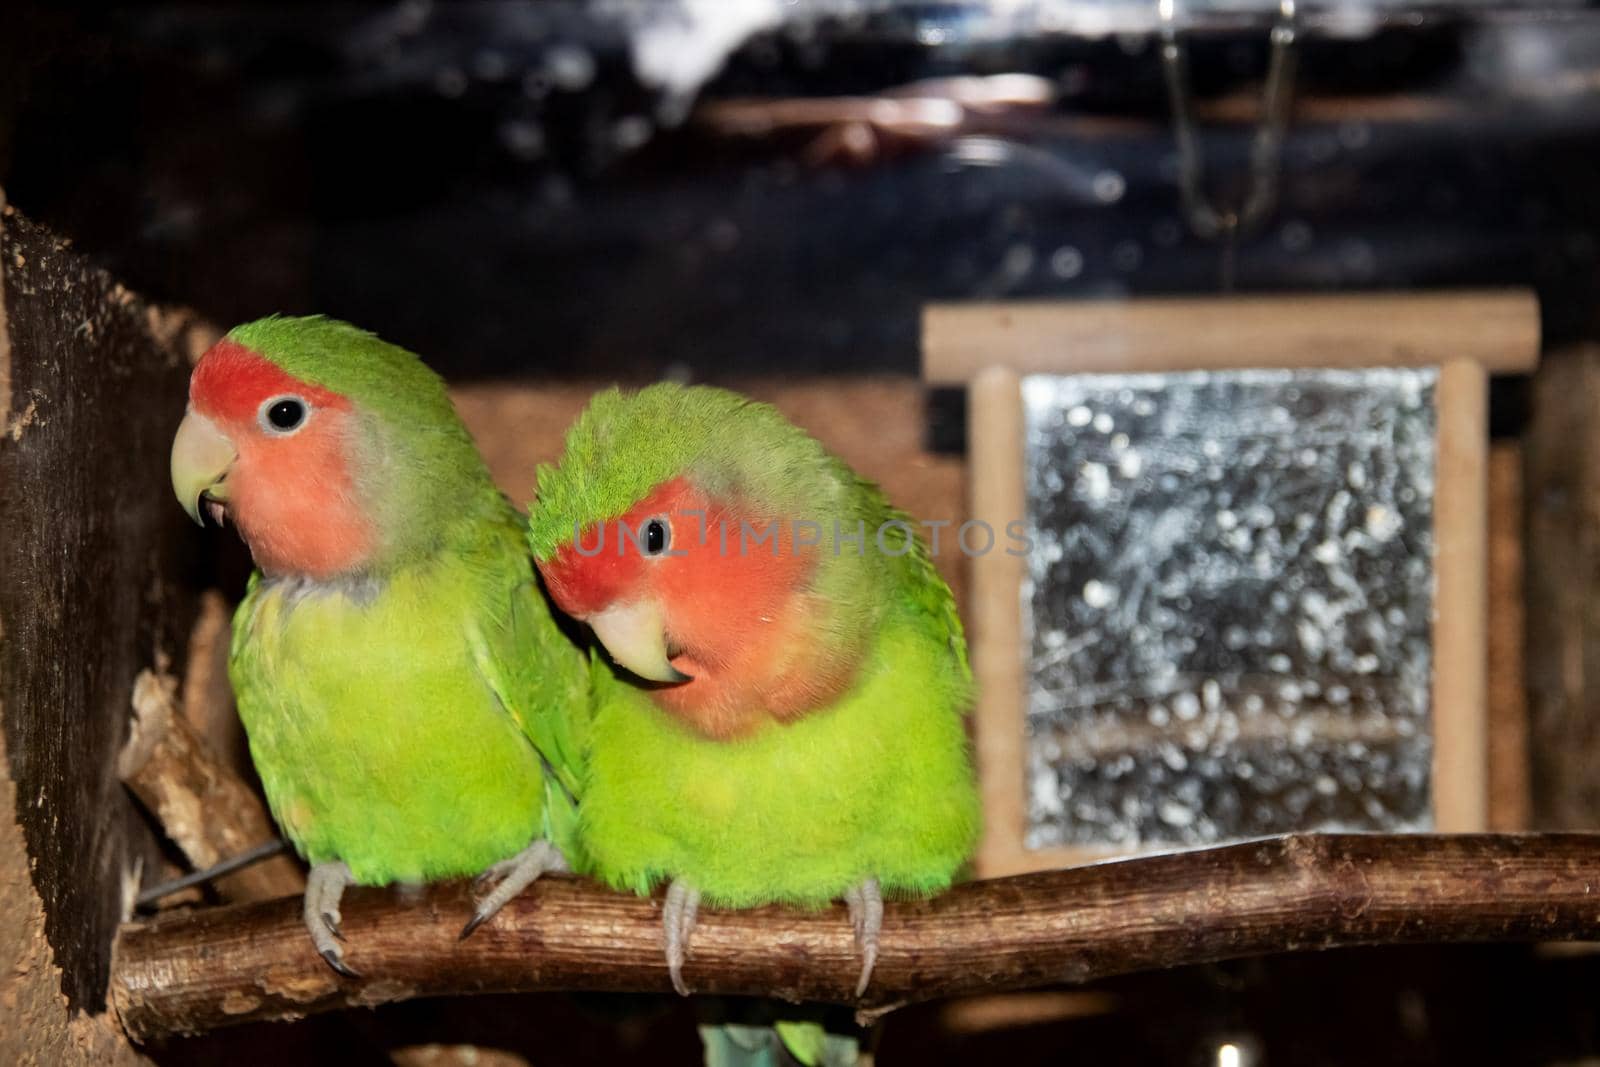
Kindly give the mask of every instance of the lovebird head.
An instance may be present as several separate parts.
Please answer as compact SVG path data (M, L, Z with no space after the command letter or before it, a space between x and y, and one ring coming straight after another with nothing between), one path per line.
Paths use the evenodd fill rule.
M171 448L171 480L178 501L201 526L208 516L220 525L232 519L261 570L270 577L302 577L320 581L359 575L377 575L436 550L449 523L482 497L490 483L480 456L453 408L441 380L413 354L347 324L322 317L272 317L237 327L204 354L191 375L188 406Z
M863 508L859 483L844 465L772 408L724 390L663 384L632 393L613 390L598 395L571 429L559 465L541 467L530 522L530 545L552 598L566 612L588 624L615 663L650 684L655 702L704 735L723 740L747 734L768 719L787 721L824 707L850 685L861 663L862 636L878 615L869 570L861 556L830 549L835 520L853 530Z

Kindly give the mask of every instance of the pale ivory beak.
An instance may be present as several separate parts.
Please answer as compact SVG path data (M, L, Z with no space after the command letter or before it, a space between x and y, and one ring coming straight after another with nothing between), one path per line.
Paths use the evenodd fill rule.
M170 461L171 482L178 502L197 524L206 525L200 512L203 496L215 501L226 500L225 488L220 484L237 458L237 453L233 444L210 420L191 410L183 418L173 442Z
M692 679L672 665L668 656L662 614L658 605L650 601L637 601L632 603L613 605L587 618L588 623L613 660L619 665L643 679L667 683L682 683Z

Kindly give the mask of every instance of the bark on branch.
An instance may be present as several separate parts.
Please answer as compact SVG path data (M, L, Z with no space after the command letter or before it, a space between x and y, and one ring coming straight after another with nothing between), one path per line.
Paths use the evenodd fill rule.
M134 721L127 744L119 755L117 769L122 780L162 825L165 832L199 870L277 838L277 831L259 795L222 762L176 707L176 680L146 669L136 677L132 701ZM263 900L302 891L305 883L299 867L290 856L278 856L216 880L216 889L229 901Z
M896 903L886 909L880 958L861 1010L871 1016L912 1001L983 991L1016 990L1248 955L1369 944L1591 939L1600 931L1600 834L1555 835L1299 835L968 884L931 900ZM662 950L659 902L606 891L585 880L556 876L542 880L464 943L456 935L470 913L468 890L459 884L432 887L408 899L390 890L352 890L343 907L348 960L364 977L341 979L316 955L302 927L296 898L173 914L123 926L115 950L111 997L124 1026L136 1040L424 996L542 990L670 991ZM850 1003L859 963L842 905L814 914L773 907L744 911L703 910L684 975L695 991Z

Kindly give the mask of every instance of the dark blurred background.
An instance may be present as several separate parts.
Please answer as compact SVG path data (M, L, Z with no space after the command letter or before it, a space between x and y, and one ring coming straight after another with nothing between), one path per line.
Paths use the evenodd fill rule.
M916 374L920 307L937 300L1526 285L1539 291L1549 347L1593 338L1600 231L1600 10L1585 4L1305 6L1293 116L1276 170L1276 209L1233 241L1197 236L1185 215L1153 3L658 0L280 3L223 1L137 5L11 4L0 17L0 183L11 201L155 301L188 306L222 326L277 311L346 317L418 351L455 381ZM1526 948L1357 951L1197 968L1038 997L918 1008L889 1020L879 1062L1217 1065L1600 1064L1600 956ZM395 1006L349 1019L227 1032L154 1050L161 1063L389 1062L388 1047L460 1040L516 1051L529 1063L695 1062L692 1012L677 1001L538 998ZM1243 202L1270 53L1271 4L1186 4L1190 99L1205 152L1206 191L1222 206ZM1518 388L1502 382L1494 410L1502 431L1519 420Z
M1306 20L1276 212L1234 246L1193 235L1180 208L1169 102L1151 23L1155 3L732 3L661 1L404 3L167 3L102 11L52 3L9 17L0 44L0 180L16 206L67 234L139 290L229 324L273 311L320 311L359 322L418 350L454 377L915 371L918 309L927 300L1261 290L1533 285L1542 293L1551 342L1592 334L1599 215L1592 137L1600 115L1600 16L1583 6L1432 8ZM1264 16L1223 18L1206 3L1189 4L1191 83L1210 189L1222 205L1241 201L1269 49ZM846 99L916 101L877 123ZM1141 32L1080 36L1123 25Z

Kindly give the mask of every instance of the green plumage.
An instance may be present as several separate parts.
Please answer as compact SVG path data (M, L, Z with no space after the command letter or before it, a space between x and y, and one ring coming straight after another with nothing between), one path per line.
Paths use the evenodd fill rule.
M302 380L339 393L352 403L362 434L354 448L357 488L377 518L382 551L362 573L323 583L255 575L234 620L230 673L253 756L275 816L302 855L314 863L343 860L358 883L416 882L476 873L544 836L575 858L575 812L568 792L576 787L587 716L588 659L560 632L537 584L517 513L495 487L439 380L411 354L343 324L321 319L272 319L236 329L230 336Z
M691 474L710 495L744 499L774 514L823 520L852 511L852 494L871 495L877 491L859 480L816 441L789 423L776 409L726 390L663 384L628 394L614 388L597 394L567 434L560 465L542 465L538 472L538 507L530 511L529 540L536 559L544 560L574 536L574 526L620 515L657 486L680 474Z
M968 686L937 638L912 613L901 610L882 624L858 683L840 702L790 725L771 724L749 739L727 742L708 740L674 721L637 689L609 677L601 677L580 829L596 875L612 885L645 894L656 882L679 877L701 891L708 903L739 908L774 901L820 907L872 876L888 891L922 895L946 888L970 854L979 821L960 715Z
M683 726L638 689L605 674L596 677L596 710L579 827L596 874L610 884L643 893L659 880L682 879L713 904L742 907L775 900L818 907L874 876L888 892L923 894L946 888L970 854L980 822L963 721L971 690L964 639L949 591L909 527L888 526L883 552L873 534L886 523L907 521L882 495L773 409L721 390L661 385L634 394L602 393L571 430L561 466L542 469L529 537L537 559L545 562L576 528L617 517L662 482L683 475L708 492L781 519L867 527L866 544L834 554L825 540L809 588L821 604L815 640L838 650L866 648L855 684L834 704L787 725L768 723L752 736L734 741L711 740Z

